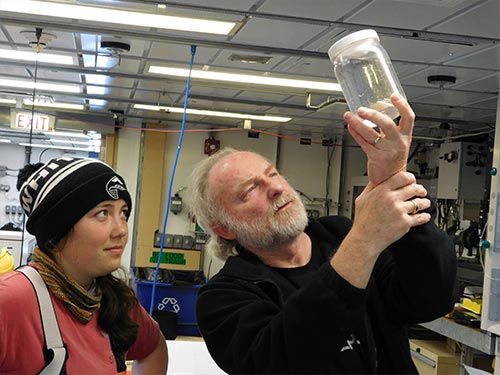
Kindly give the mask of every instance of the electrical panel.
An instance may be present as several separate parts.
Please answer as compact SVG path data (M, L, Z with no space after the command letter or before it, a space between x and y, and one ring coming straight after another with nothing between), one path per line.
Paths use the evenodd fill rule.
M452 143L445 143L440 146L439 153L439 165L437 195L437 199L470 200L479 201L484 199L485 190L487 178L487 171L489 155L484 145L475 143L465 142L454 142Z

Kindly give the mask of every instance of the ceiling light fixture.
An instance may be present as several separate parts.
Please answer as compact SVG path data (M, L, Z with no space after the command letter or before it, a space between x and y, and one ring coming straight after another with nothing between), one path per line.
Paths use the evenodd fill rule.
M13 87L18 88L22 88L32 90L34 89L42 91L66 92L71 93L80 93L80 87L76 85L60 84L45 83L41 82L36 82L36 84L32 81L19 80L15 79L8 79L0 78L0 86Z
M3 104L10 104L15 105L17 101L15 100L17 99L10 99L4 98L0 98L0 103Z
M52 137L54 136L65 137L76 138L97 139L101 139L101 137L100 133L92 132L87 132L90 134L85 134L82 132L75 132L55 131L51 131L47 132L42 132L42 133Z
M94 152L99 152L99 148L95 147L82 148L78 147L60 146L43 144L25 143L19 143L20 146L30 146L36 148L42 148L59 149L73 151Z
M75 65L74 59L72 56L56 54L43 53L39 53L28 51L12 50L0 49L0 58L5 59L19 60L28 61L36 61L37 57L39 62L46 63L65 65Z
M341 92L340 85L332 82L318 81L312 81L296 79L282 78L260 75L253 75L238 73L229 73L197 69L192 69L191 77L195 79L202 79L216 81L230 82L261 85L297 88L309 90L315 90L323 92L330 92L332 91ZM152 65L147 72L158 74L181 77L188 77L189 69L185 68L164 67Z
M289 117L274 116L262 115L255 115L231 112L215 111L209 110L187 109L186 112L187 114L200 116L209 116L229 118L245 119L261 121L276 122L287 122L293 119ZM185 109L181 108L160 106L140 104L134 104L134 109L140 109L154 111L158 111L162 110L166 112L173 113L183 113Z
M237 24L236 22L221 21L197 18L171 16L151 13L145 13L127 10L121 10L114 8L96 7L44 1L20 0L0 0L0 10L2 13L7 12L24 13L32 15L64 18L69 21L73 19L86 21L118 24L153 28L205 33L223 35L229 35L235 28Z
M53 102L36 99L35 99L34 103L32 99L24 99L23 101L23 105L28 106L42 107L51 108L67 109L78 110L84 110L85 106L82 104L69 103L57 102Z
M77 145L84 145L90 147L100 147L101 142L100 141L100 140L87 142L81 141L64 140L56 139L51 139L47 140L54 143L70 144Z

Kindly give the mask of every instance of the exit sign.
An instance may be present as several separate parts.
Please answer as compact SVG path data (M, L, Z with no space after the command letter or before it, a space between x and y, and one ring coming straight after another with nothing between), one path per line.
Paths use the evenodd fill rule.
M47 115L43 114L39 114L35 113L33 122L32 119L32 114L28 112L16 112L12 111L11 114L11 128L22 130L28 130L32 129L38 131L52 131L54 128L54 124L55 120L54 116Z

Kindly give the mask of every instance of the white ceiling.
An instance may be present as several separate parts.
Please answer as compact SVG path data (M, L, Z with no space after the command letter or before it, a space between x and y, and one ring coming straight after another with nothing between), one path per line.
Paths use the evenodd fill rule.
M94 128L111 130L116 123L125 126L140 123L141 119L161 121L158 125L170 129L180 129L182 115L133 109L133 103L183 107L186 81L147 73L150 64L188 66L191 58L191 45L197 45L193 67L266 74L273 74L303 79L335 81L333 69L326 52L335 41L353 31L368 28L376 29L393 63L407 96L417 115L415 135L437 137L442 122L448 123L454 134L486 132L494 129L500 82L500 0L188 0L176 2L156 0L127 1L68 0L64 3L99 4L119 8L236 21L241 23L236 33L230 37L160 30L105 23L88 22L7 12L0 14L0 49L31 50L23 31L34 31L36 27L56 36L43 51L69 54L77 59L79 65L69 66L38 63L37 80L81 85L81 92L75 95L38 92L53 97L56 102L86 103L87 113L57 112L60 126L89 120ZM283 124L253 121L252 128L289 136L329 137L346 133L342 116L346 105L332 105L316 110L329 97L324 93L312 93L309 109L307 105L308 92L281 88L258 88L245 85L214 84L192 80L188 107L193 108L288 116L294 118L289 123ZM0 59L0 78L33 78L35 69L34 63ZM242 120L187 116L187 129L212 129L242 127ZM99 47L102 39L111 37L131 44L130 50L109 61L110 51ZM233 54L270 57L270 62L264 65L237 62L230 59ZM456 83L442 87L427 82L428 75L451 75L456 77ZM31 97L32 93L19 89L0 87L0 97ZM0 124L8 125L8 108L0 109ZM96 85L87 74L98 74L105 79ZM90 94L95 87L105 88L105 95ZM90 99L105 100L102 106L91 105ZM342 99L341 94L331 95L329 100ZM159 3L167 5L165 10L156 8ZM100 64L107 58L109 67Z

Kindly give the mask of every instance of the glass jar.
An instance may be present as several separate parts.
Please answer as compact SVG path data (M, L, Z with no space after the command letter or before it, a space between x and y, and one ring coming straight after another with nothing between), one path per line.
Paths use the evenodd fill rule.
M350 34L341 39L330 47L328 54L334 66L334 70L337 80L341 87L351 112L356 113L360 106L372 108L386 114L393 119L399 117L399 112L392 104L390 100L391 94L398 93L406 97L387 53L380 43L379 35L373 30L367 29Z

